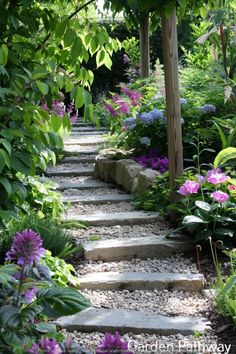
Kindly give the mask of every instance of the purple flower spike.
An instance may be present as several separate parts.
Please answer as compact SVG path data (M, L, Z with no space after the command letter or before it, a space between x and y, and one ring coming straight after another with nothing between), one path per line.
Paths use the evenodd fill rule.
M39 345L38 346L35 342L32 347L32 348L28 350L28 353L35 354L43 353L46 354L61 354L63 353L61 348L57 342L56 340L42 337L41 338Z
M199 191L200 184L194 181L190 180L186 180L184 184L179 188L178 193L184 196L188 196L189 195L198 193L198 189Z
M38 263L40 259L45 252L45 249L41 247L42 245L42 240L39 234L29 229L17 233L14 237L12 245L10 249L6 255L6 260L16 260L18 265L31 265L35 263Z
M227 201L229 199L229 195L226 193L222 191L216 191L212 193L211 196L213 199L215 201L219 203L223 203Z
M27 289L27 291L25 293L25 299L28 305L29 304L30 304L35 296L38 290L38 288L34 287L33 288Z
M129 351L127 342L123 341L118 331L117 333L116 331L115 335L109 334L111 333L106 333L104 338L101 341L96 351L96 354L134 354L133 352Z

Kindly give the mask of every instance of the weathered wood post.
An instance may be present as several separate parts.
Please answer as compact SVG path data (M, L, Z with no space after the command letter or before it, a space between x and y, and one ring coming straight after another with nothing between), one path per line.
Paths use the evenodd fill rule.
M165 74L166 105L167 107L167 124L168 146L169 172L169 183L172 191L175 185L175 178L183 173L183 156L182 139L181 114L179 88L178 63L178 52L176 11L175 9L171 17L167 18L163 16L162 21L163 43L164 70ZM172 198L176 197L172 192Z
M139 36L140 40L140 74L141 78L144 78L149 76L150 64L150 58L149 37L149 14L147 11L142 17L141 15L140 24Z

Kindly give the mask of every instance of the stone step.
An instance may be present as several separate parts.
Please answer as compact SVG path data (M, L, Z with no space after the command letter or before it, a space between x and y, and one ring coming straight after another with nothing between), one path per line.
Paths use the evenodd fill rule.
M86 137L83 138L82 136L78 136L76 137L71 137L64 140L64 145L77 145L84 146L95 145L102 144L105 142L105 138L103 137L96 136L92 136L90 139Z
M98 272L96 273L88 273L79 277L80 289L103 290L127 290L131 291L138 290L162 290L193 291L199 292L204 288L204 276L200 274L164 273L166 272L161 273L127 272L122 273L116 272Z
M171 239L158 235L160 236L150 236L126 239L109 239L105 240L93 241L83 243L84 255L87 260L98 261L109 261L130 260L134 258L146 259L149 258L164 258L169 257L175 254L189 251L193 249L192 245L186 237L178 238L178 237Z
M116 204L114 203L128 202L132 200L132 196L128 194L123 193L119 194L117 193L113 193L115 194L110 194L81 196L66 196L62 198L63 202L68 203L80 203L86 205L90 204L97 205L107 203L111 203Z
M59 166L55 167L52 167L48 168L45 174L49 177L52 176L57 176L66 177L75 176L73 177L80 176L88 176L92 175L94 171L94 167L93 166L83 167L79 167L67 168L63 166L63 168L59 168L61 167Z
M84 222L89 225L96 226L105 226L124 225L145 224L163 220L157 212L129 211L131 212L109 213L92 214L86 215L87 214L68 215L65 221L80 222Z
M91 124L80 121L75 122L72 126L72 128L75 127L93 127Z
M64 153L68 156L69 155L92 155L97 154L97 147L92 148L90 147L86 148L88 149L82 149L81 146L71 145L65 145L63 149Z
M68 182L58 184L57 190L75 189L82 190L104 188L115 188L115 186L106 183L98 180L88 180L90 181L76 182L72 182L66 183Z
M94 163L95 161L96 155L80 156L71 156L73 155L66 157L61 161L63 164L70 163Z
M139 334L143 333L165 335L173 335L177 334L190 335L196 333L204 333L210 326L210 322L205 318L199 317L201 318L185 316L168 317L147 312L139 311L129 311L121 309L114 309L114 310L99 308L89 308L74 315L61 317L56 321L56 325L69 331L96 332L113 332L118 331L122 334L131 332L135 334Z
M95 136L99 135L102 136L107 134L109 132L105 131L100 131L96 130L92 131L76 130L72 130L70 136L72 137L76 136L80 137L85 136Z

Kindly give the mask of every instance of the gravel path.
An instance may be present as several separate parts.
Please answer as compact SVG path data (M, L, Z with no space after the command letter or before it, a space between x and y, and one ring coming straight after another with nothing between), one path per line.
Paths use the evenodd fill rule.
M54 182L63 184L70 183L82 183L86 181L89 181L94 180L93 176L85 176L69 177L54 176L50 177L50 180L54 181Z
M206 346L211 346L209 345L217 346L217 337L213 335L210 332L200 337L194 336L184 336L180 334L176 335L164 336L151 335L143 333L143 334L136 335L132 333L128 333L123 336L123 339L129 343L129 348L136 354L176 354L180 353L185 354L210 354L221 353L218 351L210 352ZM96 332L88 333L78 332L76 331L69 333L64 330L62 332L69 338L77 341L86 348L90 350L93 354L96 352L96 348L99 343L104 336L104 334ZM201 351L197 350L200 349Z
M84 190L68 189L62 192L63 196L90 196L98 195L117 194L124 194L125 192L119 189L105 188L96 188L94 189Z
M92 261L86 262L85 260L81 263L76 265L75 267L78 273L79 274L83 275L87 273L98 272L148 272L146 273L155 272L182 273L187 274L194 274L199 273L196 266L191 259L185 257L179 254L162 260L158 259L151 259L143 260L136 258L130 261L108 262L96 261L98 262Z
M111 239L115 238L119 239L126 238L131 238L151 236L162 235L169 231L167 224L161 222L157 223L154 223L142 225L132 225L134 226L124 225L120 226L120 225L105 227L107 226L99 227L92 226L86 229L69 230L72 236L73 236L76 242L80 242L95 236L96 238L101 239Z
M94 214L98 215L102 213L117 213L127 211L132 211L134 210L133 206L129 203L121 202L123 203L115 204L109 203L98 205L84 205L79 203L75 204L68 209L67 212L68 215L85 214Z

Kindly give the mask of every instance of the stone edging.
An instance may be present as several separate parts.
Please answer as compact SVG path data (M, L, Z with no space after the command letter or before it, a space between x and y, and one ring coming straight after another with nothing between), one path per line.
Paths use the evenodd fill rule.
M98 155L95 162L94 177L102 180L106 182L110 182L115 183L122 187L126 191L132 193L139 192L143 191L149 187L160 173L159 172L149 168L144 168L143 166L131 159L113 160L103 156Z

